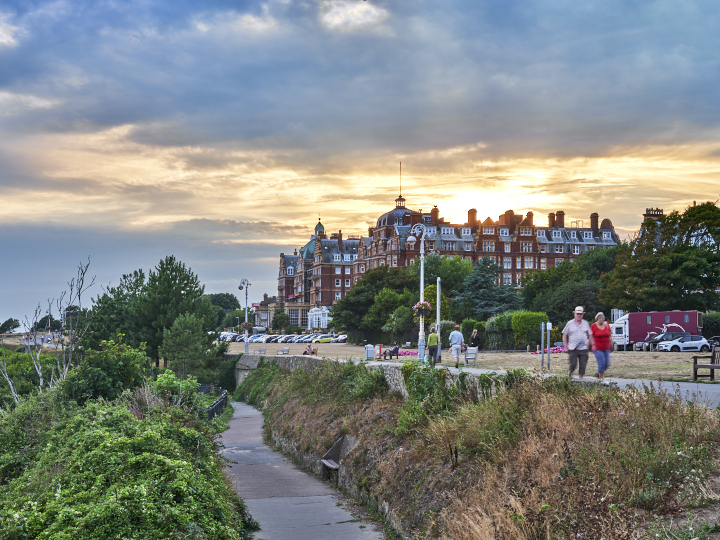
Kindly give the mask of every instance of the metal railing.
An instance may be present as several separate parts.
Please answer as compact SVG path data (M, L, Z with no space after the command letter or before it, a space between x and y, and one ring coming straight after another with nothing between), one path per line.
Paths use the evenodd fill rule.
M227 407L228 401L228 391L221 388L213 387L209 385L200 385L198 388L198 392L205 394L209 394L210 392L214 392L216 396L220 396L207 409L207 420L210 421L216 416L222 415L223 410Z

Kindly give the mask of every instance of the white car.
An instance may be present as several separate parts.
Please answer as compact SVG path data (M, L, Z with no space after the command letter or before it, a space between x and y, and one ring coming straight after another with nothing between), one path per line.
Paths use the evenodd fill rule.
M670 341L665 341L658 343L657 348L658 351L669 351L673 352L690 351L709 352L711 347L706 339L701 336L682 336Z

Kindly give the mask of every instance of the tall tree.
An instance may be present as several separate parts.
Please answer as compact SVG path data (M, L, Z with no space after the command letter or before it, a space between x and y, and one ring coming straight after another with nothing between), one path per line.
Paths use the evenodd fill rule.
M158 359L158 349L163 340L164 330L170 328L180 314L191 314L201 321L205 332L214 325L214 314L209 299L203 298L204 288L195 274L181 262L176 260L174 256L167 256L150 272L142 294L137 301L137 318L142 328L143 338L147 345L148 356L154 359Z
M207 294L205 295L210 301L212 305L221 307L223 309L227 312L241 308L240 303L237 297L230 293L217 293L213 294Z
M656 220L649 219L644 222L638 235L628 244L620 247L616 266L612 273L603 276L604 289L600 290L600 299L605 304L628 311L672 310L696 310L706 311L719 308L720 300L717 290L720 285L720 252L717 244L720 227L720 211L713 202L687 208L684 213L673 212Z
M385 287L376 294L372 305L362 320L362 329L371 332L378 332L382 331L382 327L387 323L389 317L398 307L403 306L409 307L413 305L414 295L406 288L401 294L392 289Z
M180 379L184 380L189 375L195 373L204 367L206 352L209 346L204 320L194 314L186 313L178 316L174 321L171 327L163 329L163 341L159 349L159 354Z
M496 281L502 273L502 268L488 257L483 257L476 264L472 272L466 279L464 283L464 293L457 295L455 301L468 310L475 319L484 320L494 315L519 308L522 303L519 294L512 286L502 285L496 285Z
M472 261L463 258L459 256L447 257L442 257L436 253L431 253L425 259L424 269L425 285L436 285L437 276L441 278L441 289L448 298L452 298L457 294L463 292L465 279L470 275L473 269ZM408 267L408 274L412 276L416 281L415 287L411 290L419 292L419 287L420 267L419 260L415 260L412 265Z
M272 325L272 329L278 331L282 330L289 327L290 322L289 315L280 309L276 309L276 310L273 316Z

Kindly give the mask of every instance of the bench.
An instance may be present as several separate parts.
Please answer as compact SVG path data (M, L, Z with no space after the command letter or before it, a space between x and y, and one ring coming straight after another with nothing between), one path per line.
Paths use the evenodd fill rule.
M279 350L278 350L276 354L280 354L285 355L289 354L289 347L285 347Z
M399 358L399 348L395 347L393 347L393 348L385 350L382 355L385 360L388 360L389 358L391 361L394 355L398 360Z
M254 354L266 354L266 347L262 347L257 350L254 351Z
M693 371L694 381L696 381L700 378L710 378L711 381L714 381L714 373L715 369L720 370L720 346L714 345L710 355L698 356L693 356ZM698 375L698 369L710 369L710 375ZM710 363L706 364L698 364L698 361L703 359L710 359Z
M402 348L407 349L411 348L411 342L407 342L402 345Z
M465 354L465 366L469 365L471 359L473 362L473 364L476 368L477 366L478 347L467 347Z

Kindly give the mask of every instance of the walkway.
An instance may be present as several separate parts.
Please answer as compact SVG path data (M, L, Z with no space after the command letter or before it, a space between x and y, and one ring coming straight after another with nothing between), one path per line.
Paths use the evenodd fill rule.
M243 403L233 402L234 414L229 423L230 428L222 434L222 441L225 446L223 454L234 463L229 466L239 496L243 498L251 514L261 524L261 530L254 534L255 539L270 540L366 540L382 540L385 534L374 524L361 521L343 508L343 499L337 491L295 466L288 458L265 445L262 437L263 417L260 411Z

